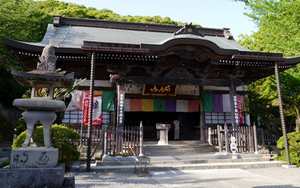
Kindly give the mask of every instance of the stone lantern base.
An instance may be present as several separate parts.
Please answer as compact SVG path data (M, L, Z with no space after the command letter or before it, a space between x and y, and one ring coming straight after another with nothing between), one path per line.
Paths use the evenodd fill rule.
M13 149L11 153L11 157L10 168L0 169L0 188L46 188L75 188L75 182L74 177L69 178L65 177L65 170L64 165L58 165L58 148L34 147L22 147L24 148Z
M13 149L11 153L11 163L10 161L11 168L49 168L56 167L58 163L58 149L56 148L35 147L34 147L25 147L23 148Z

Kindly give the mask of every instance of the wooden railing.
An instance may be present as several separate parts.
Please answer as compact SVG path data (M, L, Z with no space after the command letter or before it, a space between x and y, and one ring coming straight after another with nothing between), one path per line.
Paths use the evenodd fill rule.
M105 143L104 144L104 155L121 155L136 156L143 155L143 149L142 151L143 143L143 128L141 123L140 127L137 127L127 126L121 129L115 129L113 130L109 129L105 131L104 136Z
M75 140L73 141L76 145L81 146L87 146L88 134L87 126L85 126L78 124L74 124L70 125L66 125L74 130L80 135L80 139L79 140ZM97 127L93 126L91 134L91 138L92 138L91 142L92 146L96 145L100 145L102 143L103 137L103 131L101 127Z
M92 146L92 155L94 155L97 151L102 151L102 155L120 155L135 156L139 156L143 155L143 127L141 122L140 127L127 126L122 129L115 129L109 126L106 130L104 127L93 127L92 130L91 144ZM80 136L80 140L75 140L72 142L80 148L87 146L88 134L86 126L76 125L67 125L74 129Z
M279 139L281 135L277 134L271 133L268 131L264 131L264 129L262 128L258 128L257 131L258 141L259 145L267 145L271 146L272 145L276 145L277 140Z
M218 146L219 152L230 152L230 150L231 136L235 137L236 141L237 149L238 152L257 152L258 148L257 143L256 125L250 126L237 126L235 129L231 126L227 126L226 124L224 125L220 125L212 126L205 128L204 129L204 133L206 141L211 145Z

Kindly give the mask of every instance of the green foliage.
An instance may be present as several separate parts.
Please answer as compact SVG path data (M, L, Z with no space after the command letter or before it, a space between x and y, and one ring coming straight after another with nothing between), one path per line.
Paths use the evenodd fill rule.
M110 10L104 9L101 10L93 8L88 8L84 6L71 3L67 3L56 0L43 0L39 1L31 0L0 0L0 86L1 90L0 95L0 102L7 106L11 106L12 99L19 97L25 92L23 88L13 80L9 72L10 68L21 68L22 63L18 62L13 55L8 52L4 45L4 39L9 38L17 40L28 41L33 42L41 40L46 30L48 23L52 23L52 16L63 16L85 18L120 21L154 23L165 24L177 24L178 22L173 21L168 17L152 16L154 17L144 16L122 16Z
M251 11L248 15L258 24L259 31L250 36L245 36L243 40L242 39L243 44L251 49L262 51L274 52L278 52L283 53L288 56L296 55L300 55L300 32L299 28L300 24L300 1L280 0L249 0L248 6Z
M25 121L21 118L17 120L15 127L15 133L14 134L18 135L22 133L22 132L26 130L26 125Z
M287 133L289 146L289 151L290 155L291 163L295 165L300 166L300 132L292 132L288 134ZM277 142L277 147L280 151L280 154L279 159L281 160L285 160L285 149L283 136L282 138L281 136Z
M9 160L5 160L1 162L0 163L0 168L7 168L9 166L10 162Z
M74 130L63 125L59 125L55 124L51 126L51 137L54 148L55 147L59 149L59 158L60 162L68 163L71 161L78 160L79 158L79 151L78 153L76 146L71 142L80 138L79 134L74 131ZM36 128L34 132L33 139L37 146L43 146L43 127L41 126L36 127ZM14 141L12 147L15 148L21 147L26 137L26 133L24 130Z
M101 9L101 10L94 8L89 8L84 6L71 3L65 3L60 1L54 0L47 0L45 1L40 1L36 2L37 5L39 9L47 14L52 16L56 15L73 17L86 18L99 19L117 21L139 22L148 23L171 24L175 24L179 23L172 20L168 17L155 16L149 17L151 16L122 16L110 10L106 9Z
M17 139L14 139L12 146L13 150L14 149L21 147L26 138L26 131L23 131L23 132L19 134L16 138Z
M282 53L286 56L294 56L300 54L300 1L280 0L247 0L246 5L249 11L251 11L246 14L257 23L258 31L249 36L246 35L242 36L241 44L250 49L255 51L276 52ZM280 74L281 83L285 114L294 118L300 119L300 67L298 66ZM258 81L250 85L250 98L253 97L255 103L264 102L265 107L261 106L261 116L266 116L263 111L268 111L267 107L272 108L278 106L276 86L274 77L272 76ZM276 109L273 115L274 117L278 116ZM264 121L273 121L270 118ZM251 110L255 112L256 108Z

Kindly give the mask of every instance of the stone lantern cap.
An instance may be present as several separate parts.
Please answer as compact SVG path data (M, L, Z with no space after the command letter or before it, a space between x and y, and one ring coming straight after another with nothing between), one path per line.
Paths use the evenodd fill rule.
M65 110L65 104L63 101L50 99L51 98L47 98L33 97L35 98L19 99L15 99L13 103L13 105L17 107L22 110L29 111L43 111L60 112Z
M19 83L25 86L37 87L42 88L47 88L51 87L56 88L63 87L67 87L73 84L74 80L74 73L65 73L64 71L60 72L50 72L44 71L35 70L27 72L12 71L12 73L16 79Z

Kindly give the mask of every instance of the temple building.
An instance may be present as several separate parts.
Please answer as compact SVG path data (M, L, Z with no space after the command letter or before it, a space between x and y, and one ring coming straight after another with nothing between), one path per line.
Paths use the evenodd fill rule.
M6 44L22 63L25 69L33 69L45 45L50 43L56 47L57 67L70 72L74 72L77 79L87 79L80 82L79 90L75 91L63 121L75 125L84 124L85 102L90 81L91 69L91 62L94 62L94 98L98 106L94 108L94 115L99 115L100 119L95 118L95 125L103 126L104 125L116 128L131 126L139 126L139 122L143 121L144 131L144 140L158 140L156 124L161 123L170 123L169 140L204 140L204 127L228 124L230 126L250 126L252 121L248 112L247 84L274 74L274 70L282 71L292 67L300 62L300 58L285 58L281 53L268 53L251 51L239 45L227 28L217 29L191 25L180 26L106 21L101 20L58 17L54 17L53 23L49 24L43 39L39 42L30 42L7 40Z

